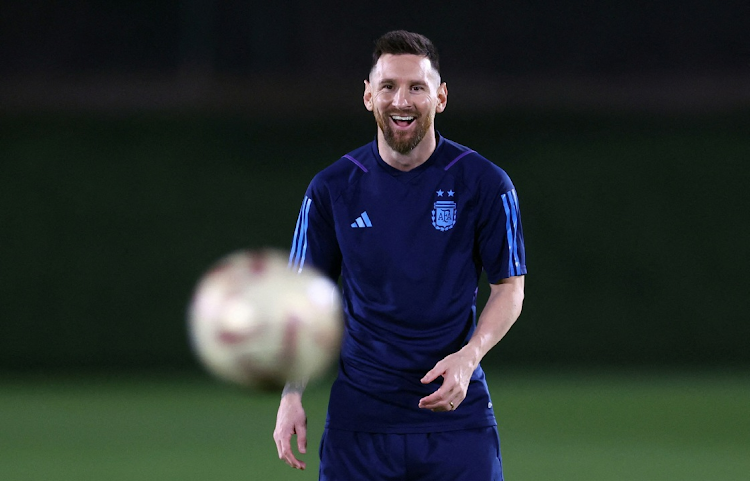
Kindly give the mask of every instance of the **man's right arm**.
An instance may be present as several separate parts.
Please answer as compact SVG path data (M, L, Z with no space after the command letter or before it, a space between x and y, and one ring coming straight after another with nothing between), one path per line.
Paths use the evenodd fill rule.
M314 195L315 180L313 180L304 198L297 221L290 256L289 267L299 272L308 267L316 268L336 282L341 270L341 256L330 210L324 203L314 202L313 198L327 199L326 195ZM308 380L288 382L284 389L277 414L276 425L273 435L276 444L279 457L292 467L298 469L305 469L306 463L296 458L291 446L291 438L297 435L297 448L300 454L306 453L307 437L307 420L301 399Z

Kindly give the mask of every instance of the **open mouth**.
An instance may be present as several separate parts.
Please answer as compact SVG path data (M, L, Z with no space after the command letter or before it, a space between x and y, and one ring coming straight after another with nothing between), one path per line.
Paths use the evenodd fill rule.
M391 115L391 119L398 127L405 128L409 126L414 122L415 118L414 116Z

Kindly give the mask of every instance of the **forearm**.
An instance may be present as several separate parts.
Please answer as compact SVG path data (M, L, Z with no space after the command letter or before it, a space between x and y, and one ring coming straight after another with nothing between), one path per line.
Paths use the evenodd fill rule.
M464 349L471 354L475 367L481 360L507 333L520 315L524 297L524 277L520 276L508 279L504 279L501 283L492 285L490 295L478 320L476 330Z
M304 380L294 381L290 381L286 383L283 389L282 394L282 398L290 394L296 394L301 397L306 387L308 381L306 379Z

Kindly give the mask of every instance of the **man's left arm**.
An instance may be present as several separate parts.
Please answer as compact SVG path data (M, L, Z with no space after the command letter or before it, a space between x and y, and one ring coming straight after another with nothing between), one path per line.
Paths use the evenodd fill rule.
M465 398L471 377L482 358L504 337L521 313L524 296L525 276L514 276L490 285L490 296L478 320L476 329L470 340L461 350L446 357L440 361L420 381L426 385L439 377L443 377L443 384L438 390L420 400L418 407L435 411L447 411L456 409Z

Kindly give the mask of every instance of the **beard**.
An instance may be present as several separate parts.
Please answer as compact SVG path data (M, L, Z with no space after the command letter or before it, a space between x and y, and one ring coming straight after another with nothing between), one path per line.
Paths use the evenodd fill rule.
M422 141L432 125L432 116L425 116L409 113L415 117L412 123L416 123L416 128L408 132L394 130L390 122L390 114L386 115L379 111L375 111L375 116L377 125L383 133L385 141L390 148L399 153L405 155L412 151Z

